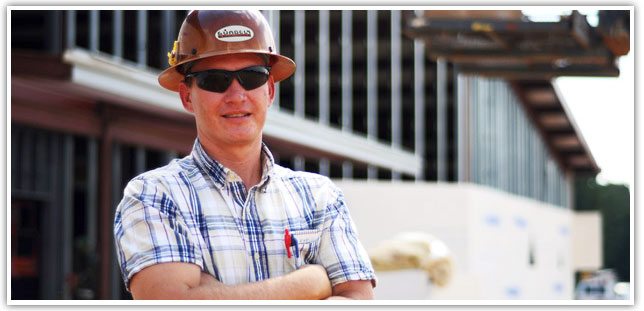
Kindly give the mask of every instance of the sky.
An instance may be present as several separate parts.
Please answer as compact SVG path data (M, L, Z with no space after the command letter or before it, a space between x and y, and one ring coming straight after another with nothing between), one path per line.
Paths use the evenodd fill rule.
M567 105L597 164L601 169L601 173L597 177L597 181L602 184L608 183L634 185L634 122L635 118L634 103L634 59L633 46L628 54L619 59L620 76L607 78L589 77L562 77L555 79L555 83L558 87L563 97L562 101ZM569 15L570 11L563 10L558 13L551 8L545 9L534 8L529 10L523 10L524 14L529 16L534 21L557 21L560 14ZM591 26L597 26L596 10L580 10L581 14L587 15L587 19Z
M634 70L633 54L629 54L619 59L620 77L616 78L588 78L566 77L558 78L556 82L568 107L597 164L602 170L596 179L601 183L613 183L633 185L634 175Z

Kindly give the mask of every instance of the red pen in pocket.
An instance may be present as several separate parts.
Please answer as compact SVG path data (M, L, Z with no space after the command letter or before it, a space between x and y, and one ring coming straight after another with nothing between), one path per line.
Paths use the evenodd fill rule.
M288 259L289 258L291 258L291 249L290 251L291 244L291 236L288 231L288 229L285 229L285 235L284 239L287 252Z

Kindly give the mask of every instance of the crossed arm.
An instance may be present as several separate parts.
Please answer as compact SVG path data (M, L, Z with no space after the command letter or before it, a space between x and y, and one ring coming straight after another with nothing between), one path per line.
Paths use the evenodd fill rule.
M227 300L246 299L257 299L261 300L278 299L373 299L373 293L370 281L350 281L336 285L332 289L325 269L319 265L304 265L299 269L285 275L256 282L237 285L226 285L218 281L211 275L202 272L198 265L187 263L164 263L150 266L135 274L130 282L130 289L134 299L223 299Z

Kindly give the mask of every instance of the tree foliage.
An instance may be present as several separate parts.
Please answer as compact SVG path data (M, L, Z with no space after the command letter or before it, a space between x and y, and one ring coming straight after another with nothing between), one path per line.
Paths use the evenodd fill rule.
M603 268L607 268L614 269L617 274L620 281L630 281L630 192L628 187L624 185L617 185L613 184L601 185L596 182L595 178L578 178L575 182L575 210L580 211L599 211L602 218L603 256Z

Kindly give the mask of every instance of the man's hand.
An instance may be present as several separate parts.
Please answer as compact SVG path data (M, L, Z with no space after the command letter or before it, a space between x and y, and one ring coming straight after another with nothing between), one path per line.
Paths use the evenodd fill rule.
M333 293L325 269L319 265L304 265L297 270L285 275L257 282L235 285L226 285L218 281L212 276L202 272L198 265L187 263L165 263L154 265L146 268L134 275L130 282L130 289L134 299L223 299L227 300L242 299L258 299L262 300L275 299L325 299Z

